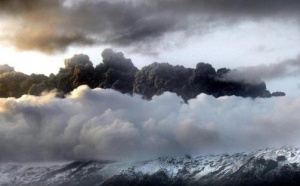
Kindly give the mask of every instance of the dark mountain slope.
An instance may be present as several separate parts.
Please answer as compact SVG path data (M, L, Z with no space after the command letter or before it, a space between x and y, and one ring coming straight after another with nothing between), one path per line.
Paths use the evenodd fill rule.
M156 185L165 186L170 185L177 186L181 185L198 186L206 186L210 185L219 186L281 186L300 185L300 150L292 148L282 148L278 149L268 149L250 153L239 153L231 155L226 154L218 155L210 155L206 156L178 158L166 157L150 161L128 162L94 161L82 161L53 163L0 163L0 186L6 185L13 186L22 185L26 186L33 185L56 186L81 186L85 185L94 186L133 186L139 186Z

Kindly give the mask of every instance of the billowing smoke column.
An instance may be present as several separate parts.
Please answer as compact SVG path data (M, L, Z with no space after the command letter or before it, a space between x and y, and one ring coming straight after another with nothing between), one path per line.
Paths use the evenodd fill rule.
M75 55L71 58L65 60L65 67L60 69L56 75L52 74L48 77L41 75L32 74L30 76L19 72L15 72L13 68L6 65L0 66L0 97L19 97L24 94L39 95L45 91L58 90L61 96L69 93L81 85L87 85L91 88L101 88L118 90L122 93L133 94L139 94L146 99L150 99L156 95L160 95L166 91L173 92L180 96L186 101L197 96L198 94L203 93L217 97L228 95L233 95L245 97L272 97L271 93L266 89L266 85L260 78L255 81L251 81L251 77L245 78L240 78L238 74L250 74L253 70L239 72L239 71L223 68L216 71L210 64L201 62L197 64L196 69L187 68L180 66L173 66L167 63L154 63L144 67L140 70L135 67L130 59L126 58L122 52L116 52L111 49L105 49L102 53L103 62L94 67L88 56L83 54L79 54ZM272 95L284 95L284 93L280 93Z
M172 93L165 93L160 96L154 96L152 100L148 101L137 95L131 96L109 89L90 89L86 86L80 86L64 99L55 98L55 93L50 93L39 97L31 96L23 96L17 99L13 98L0 99L0 161L27 160L56 160L91 159L124 159L139 158L143 159L166 155L203 154L217 152L241 151L266 147L272 147L286 145L299 145L300 140L299 135L300 130L299 123L300 98L292 100L287 97L264 99L260 98L255 100L233 96L216 98L203 94L185 104L181 98Z

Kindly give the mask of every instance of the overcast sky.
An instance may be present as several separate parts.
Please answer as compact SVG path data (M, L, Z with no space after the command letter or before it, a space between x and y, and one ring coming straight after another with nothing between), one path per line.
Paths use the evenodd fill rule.
M94 64L100 63L102 50L108 47L124 53L126 57L131 58L134 64L139 68L156 61L183 65L187 67L195 67L197 63L203 61L211 64L216 68L226 67L233 68L252 66L262 69L290 60L294 60L299 63L300 43L300 2L296 0L225 0L153 0L149 1L141 0L116 0L112 1L104 0L0 0L0 46L1 52L0 63L6 63L25 73L56 73L63 64L64 59L78 53L84 53L89 55ZM284 73L278 76L266 79L269 83L268 88L278 90L278 86L283 87L283 91L292 92L298 91L297 72L292 72L288 76Z

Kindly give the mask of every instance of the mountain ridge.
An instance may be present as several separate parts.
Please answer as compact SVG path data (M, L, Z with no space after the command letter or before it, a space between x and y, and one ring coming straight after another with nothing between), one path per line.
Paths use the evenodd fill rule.
M184 157L162 157L154 160L142 161L114 162L116 161L97 161L93 160L69 162L43 163L6 163L2 162L0 165L0 186L6 186L23 185L27 186L32 185L43 185L47 186L62 185L66 186L71 185L109 186L118 185L175 185L197 185L204 186L208 185L227 186L231 185L236 186L247 185L245 186L276 185L300 185L300 148L283 148L265 149L249 153L221 154L192 157L188 156Z

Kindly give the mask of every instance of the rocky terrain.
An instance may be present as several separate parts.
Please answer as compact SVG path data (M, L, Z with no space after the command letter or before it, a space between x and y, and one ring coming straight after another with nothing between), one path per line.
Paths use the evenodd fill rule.
M165 157L147 161L116 162L114 161L85 161L63 162L16 163L14 162L7 163L2 162L0 165L0 186L16 186L22 185L27 186L31 185L56 186L66 186L85 185L94 186L133 185L137 186L158 185L193 185L206 186L210 185L223 186L254 186L270 185L275 186L300 185L300 149L292 148L280 148L278 149L267 149L249 153L244 153L212 155L193 157L188 156L184 157Z

